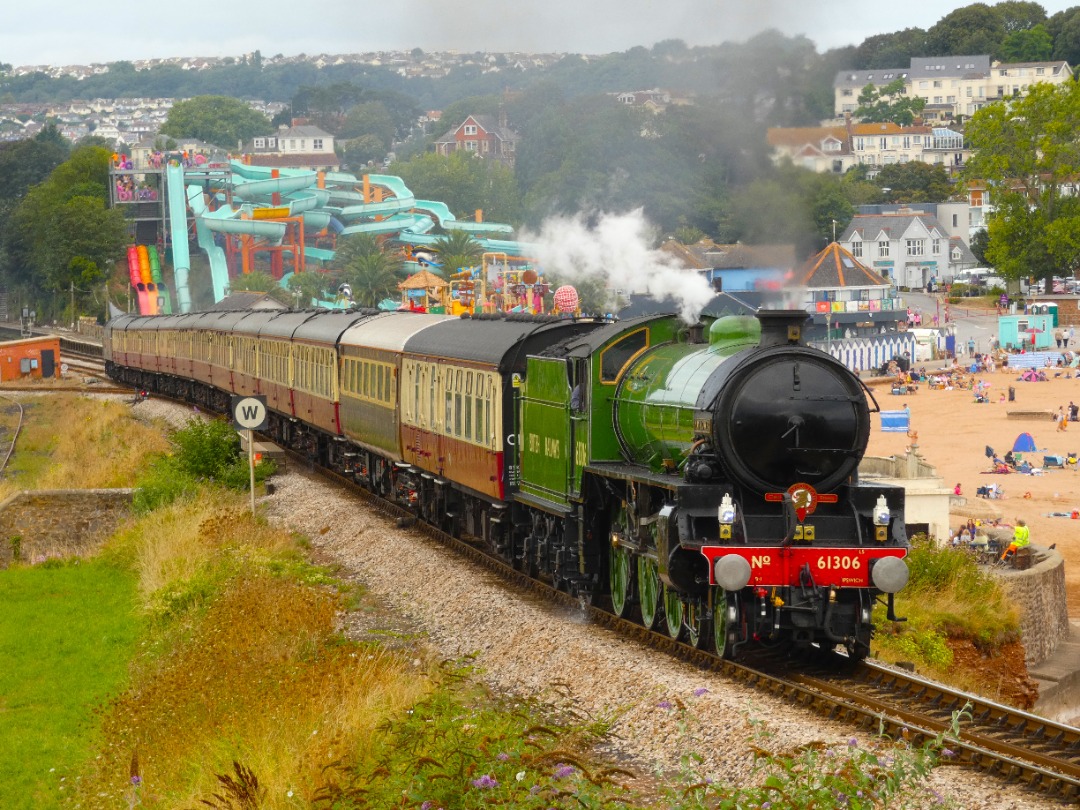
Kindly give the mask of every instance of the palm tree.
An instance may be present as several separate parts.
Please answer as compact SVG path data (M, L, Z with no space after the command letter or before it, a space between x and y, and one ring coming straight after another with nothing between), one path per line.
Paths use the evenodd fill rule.
M374 236L367 234L355 234L347 237L339 244L333 264L336 280L350 284L354 303L363 306L375 306L386 297L396 297L398 279L395 273L401 269L401 262L395 255L385 250Z
M462 230L452 230L438 239L432 247L436 251L443 266L443 274L447 276L462 268L476 266L480 264L484 250L483 246L467 232Z
M359 305L373 307L388 297L396 297L398 290L398 278L395 271L400 268L400 262L394 257L386 253L378 253L355 257L345 269L342 275L344 281L350 285L354 302Z

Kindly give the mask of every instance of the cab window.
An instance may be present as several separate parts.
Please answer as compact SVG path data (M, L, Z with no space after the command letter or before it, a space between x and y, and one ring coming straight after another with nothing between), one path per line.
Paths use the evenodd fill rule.
M622 371L628 363L648 346L648 329L642 328L623 337L616 343L603 350L600 357L601 375L601 381L605 383L616 383Z

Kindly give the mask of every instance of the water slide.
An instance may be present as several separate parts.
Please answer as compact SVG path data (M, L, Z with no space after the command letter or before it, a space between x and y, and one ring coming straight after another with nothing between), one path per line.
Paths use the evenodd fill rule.
M159 308L158 306L159 313L172 314L172 307L170 294L167 286L164 282L159 254L154 244L147 246L148 260L153 283L155 284Z
M444 202L417 200L400 177L388 175L367 175L367 186L381 188L387 195L379 201L367 199L359 189L365 185L364 179L348 173L330 172L323 174L325 188L318 188L319 174L309 170L284 168L277 170L232 161L232 201L243 205L238 212L225 203L225 194L217 192L218 208L210 212L202 185L185 186L183 167L170 165L167 170L167 189L178 307L181 312L191 311L191 300L188 279L190 268L186 227L186 206L190 206L194 216L198 246L208 254L215 302L222 300L230 284L224 249L214 241L214 232L254 237L279 246L288 226L274 218L301 217L305 233L329 231L345 236L357 233L390 235L402 243L422 247L436 245L439 237L429 234L437 225L447 230L467 230L488 252L502 252L515 257L532 254L531 246L508 240L489 239L478 234L513 233L510 225L457 220ZM305 245L304 257L323 262L333 261L334 250ZM252 217L254 209L277 209L262 212L259 220Z
M187 199L184 181L184 171L182 165L170 163L166 170L166 189L174 274L178 308L180 313L191 312L191 300L188 280L190 269L190 259L187 232Z
M140 254L146 255L145 246L129 245L128 250L128 256L129 278L136 295L139 313L144 315L155 314L156 306L156 297L147 286L150 278L148 259L147 263L147 271L144 275ZM148 287L153 287L152 282Z

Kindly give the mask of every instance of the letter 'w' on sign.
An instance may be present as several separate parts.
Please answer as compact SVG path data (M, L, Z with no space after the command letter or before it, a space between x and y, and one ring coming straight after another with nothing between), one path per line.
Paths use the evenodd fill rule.
M232 401L232 411L234 426L239 430L245 430L260 431L266 429L267 417L267 405L265 396L233 396Z

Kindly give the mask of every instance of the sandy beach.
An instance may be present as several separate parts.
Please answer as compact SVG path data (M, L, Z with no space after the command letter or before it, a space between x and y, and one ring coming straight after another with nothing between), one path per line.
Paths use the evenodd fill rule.
M1009 412L1055 411L1063 405L1067 413L1070 401L1080 404L1080 378L1052 378L1044 382L1019 382L1014 371L1008 373L978 374L976 378L990 384L989 403L976 403L973 390L933 390L923 383L916 394L893 396L888 385L869 383L882 410L900 410L907 404L911 413L911 428L917 435L918 453L935 468L949 489L959 482L968 506L982 510L988 518L995 515L1011 525L1018 517L1028 522L1033 543L1045 546L1055 543L1064 558L1070 618L1080 619L1080 519L1047 515L1080 509L1080 478L1075 465L1062 469L1046 469L1042 475L1008 474L987 474L992 466L984 451L988 445L1003 457L1020 433L1030 431L1039 450L1023 456L1040 467L1044 456L1080 452L1080 423L1070 424L1063 433L1049 417L1010 417ZM905 433L882 432L880 419L875 413L868 455L887 456L904 453L913 440ZM1004 488L1005 497L997 501L976 497L976 488L993 483ZM998 402L1010 385L1016 389L1015 401ZM951 523L954 528L964 521L955 512Z

